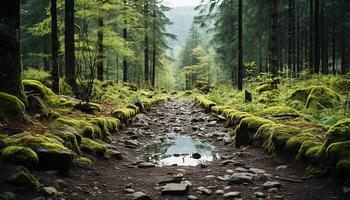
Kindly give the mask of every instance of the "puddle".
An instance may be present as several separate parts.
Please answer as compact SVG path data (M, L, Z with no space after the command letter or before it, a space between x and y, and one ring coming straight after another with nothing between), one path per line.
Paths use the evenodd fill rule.
M219 159L219 154L214 153L215 147L209 144L193 138L189 137L182 136L178 136L168 140L161 143L150 144L145 147L145 154L140 157L140 159L146 162L151 162L163 166L169 166L173 165L184 166L194 166L198 165L202 163L206 163L214 160ZM198 160L191 157L193 153L199 153L201 156Z

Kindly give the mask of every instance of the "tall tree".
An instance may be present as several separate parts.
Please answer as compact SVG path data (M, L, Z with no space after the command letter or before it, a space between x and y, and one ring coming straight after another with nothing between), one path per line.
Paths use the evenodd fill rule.
M128 62L126 58L124 56L123 61L123 82L128 82ZM125 27L123 29L123 37L126 42L128 38L128 27L127 29L128 21L126 20L124 20L124 23ZM127 5L127 0L124 0L124 4L126 8Z
M0 91L3 92L8 93L17 97L22 101L26 103L26 98L23 89L21 74L22 70L20 48L20 0L2 0L0 3L0 67Z
M76 76L75 57L75 49L74 28L75 24L74 13L74 0L65 0L65 74L66 82L73 88L75 88L76 80L75 81Z
M238 90L242 91L243 87L243 46L242 42L243 28L243 4L242 0L238 0L238 75L237 82Z
M310 32L309 41L309 68L310 72L314 72L314 0L310 0L309 5L309 9L310 9L309 13L310 17L310 27L309 34Z
M278 51L279 47L278 28L278 4L279 0L271 0L270 2L271 7L270 20L271 25L270 26L270 31L269 50L269 64L270 72L275 76L277 76L278 71L279 67L279 53Z
M148 24L149 4L148 0L146 0L144 4L144 19L145 25L144 23L145 28L144 41L144 82L147 87L149 84L149 43L148 28L149 30Z
M52 88L53 92L57 93L61 92L59 90L59 59L58 54L59 44L57 31L57 0L51 0L51 46L52 66L52 70L51 74L52 78Z
M295 1L293 0L289 0L288 13L289 18L288 21L288 69L289 69L291 74L296 71L295 68Z
M98 31L97 48L97 79L101 81L103 81L104 77L104 55L103 38L103 28L104 24L103 19L104 18L100 17L98 19Z
M320 16L320 0L315 0L315 4L314 19L314 56L314 73L319 73L320 65ZM321 31L323 31L322 29Z

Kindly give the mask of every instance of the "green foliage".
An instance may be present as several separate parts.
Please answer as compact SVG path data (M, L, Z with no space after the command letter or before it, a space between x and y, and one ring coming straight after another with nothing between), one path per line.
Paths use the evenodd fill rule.
M107 149L106 145L101 142L99 142L86 138L82 138L82 141L80 145L79 145L81 150L85 153L93 154L99 157L105 157L107 150Z
M35 80L39 81L44 84L47 85L51 84L50 83L50 80L51 76L48 72L41 70L33 68L29 68L25 70L24 70L22 74L22 79L27 80Z
M28 168L31 168L35 167L38 163L38 158L35 152L29 148L25 147L15 146L11 146L4 148L1 152L0 156L0 160L5 163L8 163L16 165L22 165Z

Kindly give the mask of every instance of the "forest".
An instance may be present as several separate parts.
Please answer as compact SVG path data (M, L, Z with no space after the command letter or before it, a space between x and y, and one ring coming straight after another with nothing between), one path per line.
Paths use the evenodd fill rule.
M0 5L0 200L128 199L139 200L162 199L278 199L313 200L350 199L350 2L346 0L189 0L194 6L182 6L178 0L1 0Z

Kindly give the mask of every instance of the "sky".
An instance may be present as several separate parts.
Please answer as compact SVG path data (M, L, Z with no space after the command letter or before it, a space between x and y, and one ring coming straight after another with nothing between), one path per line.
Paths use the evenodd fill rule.
M201 0L164 0L165 3L171 7L175 7L188 6L196 6L200 4Z

